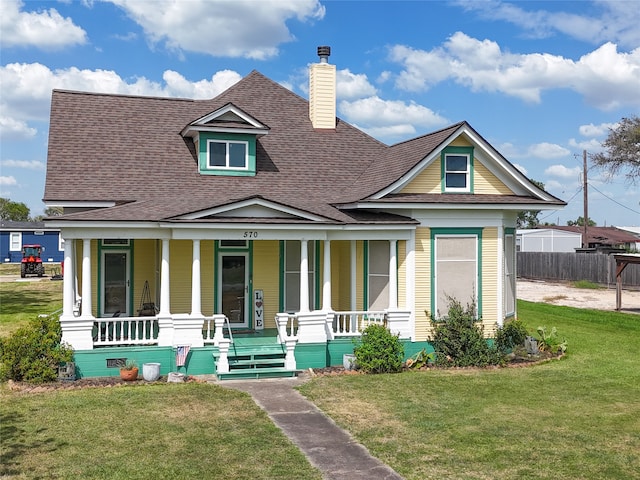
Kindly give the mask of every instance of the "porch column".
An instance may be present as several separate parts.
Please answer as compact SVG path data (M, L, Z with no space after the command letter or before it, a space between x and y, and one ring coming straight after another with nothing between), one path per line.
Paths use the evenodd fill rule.
M86 318L93 317L92 312L92 303L91 280L91 248L90 239L83 239L83 249L82 272L82 295L81 316Z
M301 240L300 271L300 304L299 308L300 312L309 312L309 287L308 282L309 278L308 261L308 241L304 239Z
M75 300L74 296L75 290L74 288L75 272L73 257L73 244L74 240L66 240L64 247L64 269L65 271L63 275L63 308L62 317L73 317L73 309Z
M201 273L200 256L201 252L200 247L200 240L193 240L193 250L192 273L191 314L193 316L202 316L201 309Z
M357 296L357 284L356 280L357 270L357 244L355 240L351 240L350 243L350 309L353 311L357 310L356 298Z
M159 329L158 338L158 346L172 346L174 338L174 328L173 321L170 310L170 283L169 254L169 239L162 239L161 265L160 280L160 305L159 312L157 316Z
M328 312L332 310L331 301L331 263L330 240L325 240L324 243L323 276L323 287L322 310Z
M170 316L170 286L169 255L169 239L163 239L162 242L161 278L160 283L160 305L159 316Z
M389 240L389 249L390 247L389 256L389 303L388 308L391 310L395 310L398 308L397 269L397 260L396 256L397 248L397 240Z

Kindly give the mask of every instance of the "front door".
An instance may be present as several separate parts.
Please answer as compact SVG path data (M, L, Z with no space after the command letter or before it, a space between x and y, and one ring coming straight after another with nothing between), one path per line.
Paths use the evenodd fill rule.
M221 305L221 312L227 316L232 327L237 328L247 328L249 325L249 312L248 303L249 299L248 284L248 254L240 252L220 253L219 264L218 293L219 305Z
M124 316L130 316L129 308L130 302L130 278L129 251L116 250L102 251L102 286L101 317Z

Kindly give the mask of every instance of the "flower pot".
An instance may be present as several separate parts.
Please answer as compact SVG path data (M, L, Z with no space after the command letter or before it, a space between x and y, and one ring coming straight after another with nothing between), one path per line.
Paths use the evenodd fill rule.
M160 376L160 369L161 363L144 363L142 372L144 381L157 381Z
M120 376L122 380L127 381L132 381L137 379L138 375L138 369L139 368L135 367L132 369L121 369L120 372Z
M345 370L355 370L356 368L356 358L354 354L344 354L343 357L343 366Z

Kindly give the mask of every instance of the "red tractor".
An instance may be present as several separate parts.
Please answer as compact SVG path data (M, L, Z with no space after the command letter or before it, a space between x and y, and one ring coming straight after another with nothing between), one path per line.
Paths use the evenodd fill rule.
M23 278L28 274L36 274L40 277L44 276L45 271L41 256L42 249L41 245L34 244L32 245L23 245L22 253L23 257L21 261L21 277Z

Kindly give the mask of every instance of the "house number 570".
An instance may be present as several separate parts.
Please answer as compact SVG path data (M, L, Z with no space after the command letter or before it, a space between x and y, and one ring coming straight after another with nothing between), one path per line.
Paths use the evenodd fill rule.
M246 238L257 238L258 236L258 232L256 231L245 231L243 237Z

